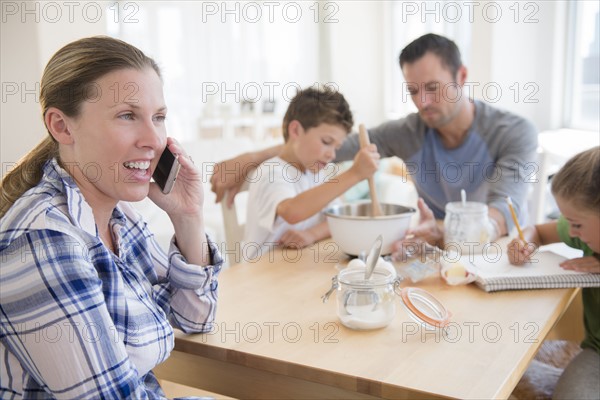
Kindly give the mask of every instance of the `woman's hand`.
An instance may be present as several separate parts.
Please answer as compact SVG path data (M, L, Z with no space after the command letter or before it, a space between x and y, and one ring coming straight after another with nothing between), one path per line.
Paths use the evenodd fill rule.
M566 270L570 270L582 272L595 273L600 273L600 260L593 256L587 256L585 257L577 258L565 261L559 264L561 268Z
M534 254L537 249L534 243L529 243L525 242L518 238L514 238L507 246L508 257L511 264L516 265L522 265L527 262L528 262L532 254Z
M176 182L170 194L164 194L156 183L150 184L149 198L162 209L172 218L192 216L197 216L201 214L203 209L204 196L201 171L195 166L193 162L175 139L169 137L167 140L167 146L177 157L177 159L181 166Z
M208 265L210 261L210 256L204 228L203 209L204 196L201 173L175 139L167 138L167 146L176 155L181 166L176 182L170 194L163 194L156 182L150 185L149 198L167 213L173 225L178 248L189 263L204 266Z

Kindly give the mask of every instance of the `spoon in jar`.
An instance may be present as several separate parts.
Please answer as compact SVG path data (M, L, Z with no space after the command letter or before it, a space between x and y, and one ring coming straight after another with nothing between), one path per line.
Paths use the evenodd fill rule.
M365 279L367 282L370 278L380 257L383 240L382 235L379 235L376 239L371 248L367 257Z

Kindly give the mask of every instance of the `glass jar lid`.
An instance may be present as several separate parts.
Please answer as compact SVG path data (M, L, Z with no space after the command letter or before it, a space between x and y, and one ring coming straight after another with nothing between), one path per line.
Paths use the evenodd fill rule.
M338 277L338 282L350 286L366 288L384 285L388 285L394 282L395 277L391 272L384 268L376 267L373 272L369 280L365 279L365 268L357 268L345 269L339 272Z
M417 322L423 323L431 327L438 328L443 328L449 323L451 315L450 311L447 310L440 301L435 298L432 294L420 288L407 287L402 289L400 294L404 304L411 316Z

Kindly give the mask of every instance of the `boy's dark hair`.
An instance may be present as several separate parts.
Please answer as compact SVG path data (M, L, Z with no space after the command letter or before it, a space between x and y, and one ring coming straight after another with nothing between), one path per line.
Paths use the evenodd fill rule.
M344 128L349 133L353 125L353 116L348 103L341 93L326 86L321 90L310 87L299 91L291 101L284 117L282 125L283 135L286 143L289 137L288 128L291 121L296 120L300 123L305 130L313 128L323 123L340 126Z
M596 147L580 153L568 160L565 164L553 177L551 183L551 188L552 194L571 202L576 206L586 210L600 212L600 147Z
M401 69L405 63L412 63L424 56L427 52L431 52L440 58L443 66L449 69L454 78L458 70L462 65L461 56L460 52L456 44L451 40L445 37L435 34L427 34L418 38L406 46L402 51L399 58L400 65Z

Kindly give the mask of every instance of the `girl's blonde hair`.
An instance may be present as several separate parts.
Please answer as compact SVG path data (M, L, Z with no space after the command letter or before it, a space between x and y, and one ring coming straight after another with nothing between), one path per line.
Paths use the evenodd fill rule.
M130 68L140 70L151 68L160 76L160 70L156 63L137 48L123 41L105 36L97 36L78 40L66 45L55 53L46 66L43 73L40 88L40 101L43 118L50 107L55 107L70 117L78 117L82 103L100 95L96 82L101 77L113 71ZM0 185L0 218L2 218L18 198L25 192L39 183L43 174L43 165L49 160L58 156L58 144L50 134L19 161L16 167L5 176Z
M552 179L552 194L568 201L572 202L577 206L589 211L600 213L600 147L596 147L578 154L566 162L566 163Z

